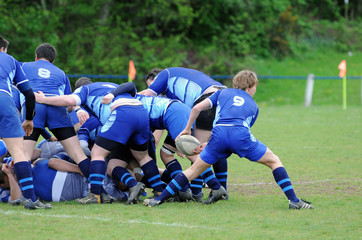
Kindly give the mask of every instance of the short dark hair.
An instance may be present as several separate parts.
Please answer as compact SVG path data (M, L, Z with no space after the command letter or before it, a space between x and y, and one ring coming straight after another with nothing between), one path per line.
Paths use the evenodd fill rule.
M148 79L153 80L154 80L155 77L162 71L163 71L163 69L157 68L153 68L147 75L145 79L147 81Z
M0 35L0 48L2 48L7 49L9 44L9 42L4 38Z
M91 79L87 77L82 77L78 79L75 83L75 89L76 89L82 86L86 85L91 84L93 83Z
M37 58L43 58L53 63L55 59L56 55L56 50L51 44L47 43L43 43L36 48L35 53L37 56Z

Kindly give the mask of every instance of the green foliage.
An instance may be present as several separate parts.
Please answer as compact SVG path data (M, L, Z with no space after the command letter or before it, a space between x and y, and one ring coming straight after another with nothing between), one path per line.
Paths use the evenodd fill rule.
M111 74L126 75L128 71L128 63L131 58L135 63L139 79L154 67L163 67L180 66L194 68L212 75L231 75L243 68L250 66L248 59L267 59L280 61L290 57L299 58L302 54L322 49L329 52L362 51L362 23L357 16L362 15L358 4L351 2L349 8L350 21L344 21L344 4L333 0L287 0L283 1L215 0L206 1L198 0L186 0L164 1L160 0L140 1L97 0L93 1L80 0L36 1L31 2L3 0L0 3L0 33L10 41L9 52L21 61L32 61L34 57L34 49L43 42L54 44L58 51L56 64L68 73L89 74Z

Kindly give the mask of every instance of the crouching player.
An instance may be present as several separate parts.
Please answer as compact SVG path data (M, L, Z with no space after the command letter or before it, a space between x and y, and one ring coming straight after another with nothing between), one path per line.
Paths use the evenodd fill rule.
M179 135L191 134L191 127L201 111L209 109L216 105L217 107L215 121L210 140L204 148L200 147L197 152L202 151L193 165L189 168L176 176L165 189L159 197L152 199L146 199L143 204L152 207L160 204L174 192L180 190L190 181L198 176L209 167L220 159L227 158L233 153L238 154L241 158L244 157L252 161L266 165L271 169L275 180L282 189L289 201L289 208L294 209L299 209L304 208L311 209L315 208L310 203L301 199L297 198L288 175L279 158L265 145L254 137L250 131L251 126L254 124L259 112L258 107L253 99L258 81L256 73L245 70L238 73L233 79L233 89L226 89L217 91L211 96L193 107L186 128ZM218 190L211 190L207 203L212 203L224 198L228 192L221 186Z

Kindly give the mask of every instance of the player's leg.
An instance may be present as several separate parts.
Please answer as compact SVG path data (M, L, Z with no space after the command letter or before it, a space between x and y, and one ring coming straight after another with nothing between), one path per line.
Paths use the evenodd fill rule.
M48 209L52 207L50 204L45 204L37 200L34 190L34 186L31 165L26 156L24 152L23 143L23 137L19 137L15 138L3 138L4 141L7 147L9 152L13 158L15 173L17 177L23 195L25 199L27 199L24 203L24 207L28 209L36 209L41 208Z
M91 156L92 154L92 160L90 164L89 175L89 179L91 188L90 189L90 193L85 197L77 200L77 202L82 204L103 203L109 203L112 201L104 200L103 198L105 194L103 187L103 180L105 177L107 165L106 166L105 158L109 155L110 151L98 145L99 140L98 138L92 149Z
M286 170L282 164L278 156L273 153L268 147L265 153L257 162L267 166L272 170L273 175L276 182L280 187L281 188L288 199L290 208L300 209L301 208L307 208L312 209L314 208L310 203L300 199L298 199L295 193L290 179L288 175Z
M89 177L90 167L90 159L85 155L78 138L73 127L63 127L65 128L61 128L51 129L52 132L59 141L63 146L65 150L68 154L71 159L77 163L83 174L87 179Z
M42 130L43 129L39 128L34 127L33 130L32 134L29 136L24 136L24 152L26 156L27 159L32 159L33 152L35 148L36 144Z
M133 158L131 153L128 147L120 144L120 146L110 154L110 159L108 163L107 170L108 175L112 176L113 178L117 179L124 184L129 187L129 196L126 204L134 204L139 202L139 196L143 193L145 188L145 184L136 181L136 180L126 168L128 164Z

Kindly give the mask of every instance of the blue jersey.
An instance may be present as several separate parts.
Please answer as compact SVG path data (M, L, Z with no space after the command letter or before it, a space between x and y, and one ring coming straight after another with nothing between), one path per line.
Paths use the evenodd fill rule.
M12 85L15 84L15 85L20 91L20 92L24 93L31 89L31 86L22 68L17 60L11 56L5 53L1 52L0 53L0 91L5 92L11 96L12 96Z
M224 125L243 126L249 129L254 123L258 115L259 110L257 105L251 96L242 90L236 89L226 89L224 90L220 90L216 92L208 98L212 106L210 107L216 106L216 112L215 116L214 125Z
M149 87L149 89L158 95L162 93L165 93L167 97L173 99L177 99L184 103L191 108L193 107L194 103L209 87L227 88L221 84L205 74L199 71L191 69L176 67L172 68L168 68L160 72L156 77L153 83Z
M7 189L0 187L0 202L9 203L10 201L11 194L10 193L10 189Z
M257 161L265 154L267 147L253 136L250 131L250 127L254 124L259 112L257 105L251 96L244 91L239 89L225 89L216 92L208 98L212 106L216 105L216 114L214 127L212 130L210 139L204 150L200 154L200 158L207 163L212 164L216 163L218 160L228 158L233 153L246 158L252 161Z
M36 60L38 61L23 63L22 67L23 67L25 73L29 79L34 92L41 91L47 96L57 96L59 95L72 94L69 80L65 73L60 69L56 66L48 61L44 60Z
M62 201L69 201L87 196L89 188L88 182L86 178L77 173L72 173L59 171L49 168L48 164L49 160L40 160L33 168L34 189L37 196L41 199L48 201L53 201L57 202ZM127 199L127 195L123 192L115 188L113 181L106 176L105 180L103 182L103 188L113 197L121 201Z
M92 115L91 114L88 120L81 126L77 133L79 140L83 140L89 143L89 144L94 143L99 132L101 131L102 125L98 118Z
M146 96L142 95L136 95L136 99L140 100L142 103L144 107L148 111L150 120L150 127L152 130L159 129L165 129L166 127L163 121L163 117L165 113L167 108L173 100L163 97Z
M85 85L75 90L72 95L76 101L76 105L82 106L89 112L93 113L99 120L103 125L105 124L110 115L110 104L101 104L102 98L118 86L117 84L108 82L97 82L91 84ZM128 98L135 99L130 94L126 93L125 94L121 94L112 101L115 101L120 98Z

